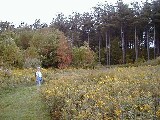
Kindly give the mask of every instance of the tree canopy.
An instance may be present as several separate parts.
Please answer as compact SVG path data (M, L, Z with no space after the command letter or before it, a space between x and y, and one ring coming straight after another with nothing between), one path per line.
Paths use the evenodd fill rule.
M0 52L1 64L10 59L8 54L11 48L13 48L14 53L21 55L21 59L17 61L22 63L26 63L26 60L37 59L43 66L48 67L54 66L63 68L63 67L71 65L76 65L74 64L80 60L78 60L74 63L76 54L79 54L76 51L80 50L85 47L84 42L87 42L91 54L91 56L96 53L98 57L98 62L108 65L119 64L132 63L143 60L148 60L156 58L160 55L160 1L158 0L142 2L133 2L129 4L125 4L122 0L118 0L116 4L109 4L106 2L103 4L97 4L97 6L93 6L92 12L85 12L81 14L74 11L72 15L66 16L62 13L59 14L52 20L50 25L43 23L38 19L31 25L26 24L23 22L17 27L14 26L13 23L7 22L0 22L0 45L3 46L6 44L6 41L15 41L11 44L7 43L7 45L13 46L8 48L1 47ZM16 64L15 58L13 53L11 58L15 60L9 64ZM86 59L85 63L89 58ZM8 51L4 50L7 49ZM7 56L8 58L4 57Z

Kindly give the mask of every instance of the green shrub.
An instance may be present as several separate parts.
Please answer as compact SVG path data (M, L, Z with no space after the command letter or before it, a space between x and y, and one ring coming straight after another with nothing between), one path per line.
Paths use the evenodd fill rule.
M73 58L72 65L75 67L87 68L88 67L94 67L96 59L96 55L95 54L89 47L87 43L84 43L84 46L78 47L74 47L72 51L73 51L73 56L72 54Z
M153 66L158 65L160 64L160 57L156 57L158 58L146 61L143 59L138 59L137 63L136 61L135 64L136 65L140 65L144 66L145 65L149 65Z
M1 64L2 62L3 67L4 65L7 66L22 67L23 63L23 59L22 52L17 46L15 43L14 39L10 38L7 38L1 41L0 42L0 53L1 53L0 55L2 59Z
M27 58L29 59L25 59L24 66L24 68L36 68L37 66L41 66L41 63L39 59L35 58Z
M16 40L15 40L18 47L19 47L24 50L26 50L29 46L30 48L30 44L29 44L33 36L34 32L27 30L29 31L25 30L21 30L20 32L16 32L18 33L16 37Z
M42 62L42 66L45 67L56 67L61 68L66 67L70 64L71 60L70 55L71 57L71 53L70 51L65 37L64 34L57 30L52 28L45 28L43 29L37 30L33 36L31 41L30 42L30 46L36 48L37 51L40 57L40 61Z
M27 48L27 50L25 50L24 60L25 58L24 63L23 67L26 68L34 68L38 66L41 66L41 63L39 55L36 48L34 47L31 47Z

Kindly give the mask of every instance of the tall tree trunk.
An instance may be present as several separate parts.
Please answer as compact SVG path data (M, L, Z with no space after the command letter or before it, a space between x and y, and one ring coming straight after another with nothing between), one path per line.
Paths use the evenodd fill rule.
M110 58L111 60L110 55L111 57L110 53L111 53L110 47L111 49L110 38L110 31L109 33L109 42L108 46L109 52L109 66L110 64Z
M125 47L124 36L124 32L121 24L121 34L122 46L122 57L123 61L122 59L123 63L124 65L126 61L125 60Z
M154 60L156 57L156 39L155 38L156 34L155 29L156 29L154 24Z
M89 34L90 36L90 31L88 31L88 47L90 43L90 37Z
M106 64L109 65L110 65L110 31L108 35L108 32L106 32Z
M72 38L71 45L73 48L74 42L73 31L71 34Z
M99 63L101 63L101 53L100 55L101 49L101 44L100 33L99 33L98 37L99 35Z
M137 32L136 27L135 25L135 61L139 60L138 59L138 46L137 37L137 33L136 30Z
M147 29L147 56L148 60L150 60L150 56L149 47L149 34Z
M160 54L160 48L159 39L157 39L156 42L156 53L158 57Z
M108 33L106 31L106 62L107 66L109 62L108 55L109 55L108 52Z
M160 51L159 53L160 49L159 51L160 47L160 44L158 39L156 42L157 52L157 56L159 56L160 54L159 55Z

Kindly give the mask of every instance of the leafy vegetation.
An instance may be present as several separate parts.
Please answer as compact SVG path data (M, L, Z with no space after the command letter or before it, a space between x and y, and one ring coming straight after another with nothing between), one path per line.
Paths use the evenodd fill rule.
M1 118L9 119L9 118L13 117L13 119L23 118L27 116L29 118L33 117L35 120L40 117L48 118L48 113L54 120L61 119L59 120L70 119L135 119L160 119L160 91L160 85L159 74L160 70L158 65L150 66L152 65L142 65L144 66L133 67L116 67L110 68L100 67L97 69L77 69L73 68L67 69L42 69L43 76L44 82L37 92L37 86L35 86L35 75L34 77L35 69L17 69L5 71L1 70L0 73L0 85L1 95L0 101L1 105L0 108L2 112L0 114ZM37 110L36 106L42 107L42 109L33 113L30 112ZM19 115L17 112L20 107L22 111ZM39 112L46 112L38 117ZM27 104L22 106L21 102ZM18 109L13 110L16 105ZM9 116L6 111L10 111ZM5 107L9 105L11 107ZM30 100L31 102L27 101Z
M41 66L47 68L51 67L58 68L65 68L71 66L71 64L75 66L81 59L79 58L76 59L75 57L77 53L74 53L74 48L71 48L69 42L68 44L67 39L62 32L53 28L44 28L36 31L28 30L30 31L23 30L13 34L15 35L9 35L5 33L1 34L0 35L1 39L0 44L0 53L1 51L0 58L0 66L6 68L16 67L23 68L34 68L37 66ZM83 52L85 52L87 57L83 58L83 61L81 61L81 64L85 64L87 60L87 66L93 66L93 62L95 62L95 58L94 53L89 47L85 47L88 49L83 49L82 53ZM77 66L82 67L84 67L81 65L81 66L77 64ZM79 49L78 46L77 49Z
M72 53L73 51L73 55L72 58L73 56L73 61L72 63L74 67L87 68L94 67L96 64L96 55L89 47L87 43L85 43L84 46L78 47L74 47Z
M107 3L102 5L100 4L93 8L94 12L81 14L75 12L67 18L62 14L57 15L57 18L52 21L51 25L41 24L39 19L32 25L22 24L16 28L10 22L0 22L0 104L0 118L5 119L50 119L48 113L53 120L78 119L94 119L98 120L113 119L160 119L160 68L160 48L159 40L160 32L159 12L160 4L159 0L149 2L147 1L140 6L138 2L132 2L131 8L121 0L114 6ZM37 91L35 84L35 72L34 68L38 66L42 66L42 70L44 83ZM96 63L101 63L108 66L102 66Z
M116 68L109 69L95 70L90 70L78 69L58 71L52 76L54 76L51 80L47 81L43 87L41 93L42 91L43 98L46 103L50 109L52 117L52 119L62 119L60 120L69 119L98 119L96 120L105 119L160 119L160 113L159 115L160 110L159 101L160 95L159 88L160 84L159 77L159 66L144 66L142 67Z
M1 119L10 120L10 119L14 120L21 119L28 120L30 119L35 120L39 120L41 119L46 120L50 120L50 115L49 110L45 103L42 100L40 92L40 87L39 89L36 85L35 78L35 70L33 69L23 69L25 70L19 69L16 69L12 70L0 70L0 112L0 117ZM44 81L47 73L45 69L42 69L44 77Z
M159 18L160 4L159 0L140 2L133 2L129 4L124 3L122 0L118 0L115 4L108 4L106 1L102 4L98 4L94 6L91 12L86 12L82 14L75 12L67 17L62 13L57 15L53 20L49 26L45 23L41 23L40 19L36 19L34 23L30 25L23 22L16 28L13 23L0 21L0 46L9 46L4 49L4 47L0 47L0 65L3 66L26 67L33 67L38 65L34 61L34 60L39 64L40 64L44 67L54 67L65 68L70 66L81 67L84 63L85 67L87 66L92 66L95 62L95 58L91 59L93 60L90 65L86 65L87 57L81 65L77 64L79 59L74 57L77 52L75 52L77 47L77 50L83 48L85 42L87 42L90 50L95 53L98 58L98 63L105 65L109 65L135 63L141 60L147 61L154 59L160 55L159 43L159 39L160 33L159 34L160 23ZM12 44L7 42L5 41L12 41ZM9 56L8 53L15 53ZM18 57L14 58L16 54Z

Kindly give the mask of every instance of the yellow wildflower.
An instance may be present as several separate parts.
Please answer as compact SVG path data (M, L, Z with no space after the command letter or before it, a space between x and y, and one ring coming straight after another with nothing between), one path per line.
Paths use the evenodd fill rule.
M160 117L160 108L156 113L157 117Z

